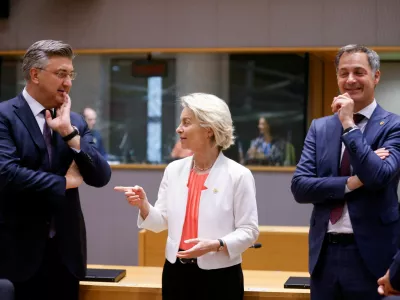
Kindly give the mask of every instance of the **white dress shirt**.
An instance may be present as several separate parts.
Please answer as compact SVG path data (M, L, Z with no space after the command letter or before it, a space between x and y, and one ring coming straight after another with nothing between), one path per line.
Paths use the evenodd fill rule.
M43 135L43 128L46 120L44 114L41 113L45 107L37 101L31 96L29 94L26 90L26 88L24 88L23 93L22 91L23 96L27 102L35 118L42 133Z
M353 230L348 210L347 202L345 202L343 212L341 217L334 225L329 220L328 228L328 232L341 233L353 233ZM366 117L356 126L363 132L377 105L375 98L374 101L369 105L356 113L361 114ZM342 158L345 148L344 143L342 143L341 156ZM346 185L345 188L345 193L351 192Z

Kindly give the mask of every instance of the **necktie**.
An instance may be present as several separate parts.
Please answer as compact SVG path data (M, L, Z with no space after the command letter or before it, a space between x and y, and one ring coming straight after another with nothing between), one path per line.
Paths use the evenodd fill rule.
M51 131L46 121L47 120L45 120L43 128L43 136L45 141L48 154L49 162L51 168L52 158L52 138ZM41 113L45 116L45 111L47 110L43 109Z
M43 136L45 141L48 154L49 162L49 166L51 170L52 160L52 156L53 152L52 145L52 136L50 128L48 125L46 120L45 120L43 128ZM55 226L55 221L53 216L50 221L50 226L49 237L52 238L54 237L56 233ZM46 109L45 109L41 112L45 117L45 113ZM51 110L50 113L52 113Z
M345 147L342 157L340 168L340 176L351 176L350 156L348 151ZM335 224L341 218L343 211L345 202L344 201L339 203L331 210L330 215L330 220L332 224ZM354 122L357 126L360 122L366 117L360 114L354 114L353 117Z

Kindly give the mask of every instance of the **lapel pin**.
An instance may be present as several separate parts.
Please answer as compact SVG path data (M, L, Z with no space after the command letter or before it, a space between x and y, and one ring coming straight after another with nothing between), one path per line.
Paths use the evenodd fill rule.
M218 193L218 189L214 188L213 191L214 194Z
M381 121L380 123L381 127L384 123L384 121Z

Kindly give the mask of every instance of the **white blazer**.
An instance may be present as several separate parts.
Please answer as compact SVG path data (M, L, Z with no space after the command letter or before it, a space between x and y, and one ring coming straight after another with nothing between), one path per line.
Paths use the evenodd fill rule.
M201 192L198 221L198 237L206 239L223 239L227 246L228 254L222 252L210 252L198 258L198 266L203 269L215 269L227 267L241 263L242 259L241 254L257 240L259 234L255 184L251 171L220 153L209 173L204 185L208 188ZM165 170L158 194L158 198L154 206L150 206L150 212L144 221L141 217L139 212L138 227L158 232L168 229L168 236L166 246L166 258L170 263L175 263L177 253L179 249L186 212L188 193L187 183L192 165L192 156L169 163Z

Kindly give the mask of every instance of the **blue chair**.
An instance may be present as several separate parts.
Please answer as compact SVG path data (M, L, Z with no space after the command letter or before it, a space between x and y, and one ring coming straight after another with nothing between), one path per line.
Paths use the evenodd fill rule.
M14 287L12 283L9 280L5 279L0 279L0 299L3 300L14 300Z

